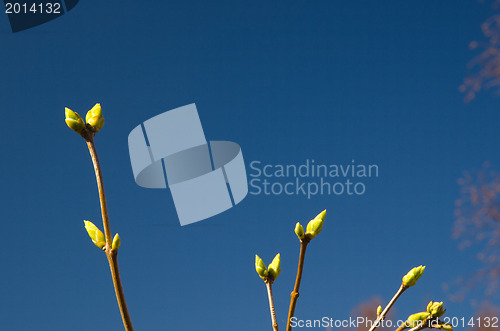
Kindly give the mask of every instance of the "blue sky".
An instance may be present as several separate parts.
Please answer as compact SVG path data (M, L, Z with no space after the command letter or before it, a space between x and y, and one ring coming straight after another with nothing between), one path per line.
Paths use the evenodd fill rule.
M378 295L386 303L397 289L404 273L420 263L428 267L417 288L406 293L397 306L398 318L423 309L430 300L446 301L449 316L471 317L475 309L468 302L450 302L441 286L479 267L472 251L460 251L451 236L455 200L460 196L457 180L465 170L478 169L486 159L499 169L498 99L485 92L468 105L457 90L467 72L466 65L476 53L468 50L469 41L481 39L480 23L495 13L489 5L470 1L385 1L383 5L375 1L162 1L109 1L104 3L82 0L72 11L49 23L13 35L6 16L0 14L2 143L2 225L0 289L0 314L4 330L57 330L122 329L105 255L91 244L82 224L85 218L100 224L100 212L94 175L85 142L64 125L65 106L83 114L99 101L106 117L105 127L95 138L103 169L113 232L119 232L122 239L119 263L128 304L136 330L271 330L265 287L254 269L254 254L259 254L267 264L280 251L283 271L274 286L278 320L283 329L300 249L293 230L296 221L304 223L326 208L328 212L323 232L310 244L296 316L303 319L348 318L354 305ZM134 183L127 146L128 133L138 124L162 112L195 102L208 140L232 140L241 146L247 169L254 159L266 164L302 164L308 159L325 164L378 164L380 177L366 180L366 192L361 196L286 196L249 195L238 206L198 224L180 227L169 191L143 189Z

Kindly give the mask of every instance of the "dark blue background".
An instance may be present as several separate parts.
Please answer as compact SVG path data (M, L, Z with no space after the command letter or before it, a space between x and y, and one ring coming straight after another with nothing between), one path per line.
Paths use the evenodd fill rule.
M84 141L64 125L64 106L84 114L97 102L101 102L107 123L96 139L108 196L112 230L122 237L119 260L126 296L136 330L265 330L271 328L265 286L253 269L255 252L268 263L280 251L283 271L274 286L278 319L283 329L295 275L299 246L293 230L296 221L305 223L326 207L328 213L323 232L310 244L296 315L301 319L348 318L353 306L378 294L386 303L399 286L403 274L420 263L428 267L416 290L411 288L398 305L399 319L423 309L430 300L445 300L449 316L471 317L475 308L468 303L451 303L441 285L478 267L472 251L459 251L451 235L455 199L460 195L457 180L464 170L477 168L487 159L498 168L499 102L486 93L467 105L457 89L466 74L466 64L475 54L467 49L469 41L481 39L480 24L493 13L489 5L468 1L232 1L82 1L70 12L44 25L13 34L6 15L0 17L1 108L2 238L0 242L0 314L4 330L120 330L121 322L105 257L89 240L81 221L86 218L100 225L100 212L94 173ZM127 135L137 124L164 111L196 102L206 136L212 140L228 140L240 143L247 166L253 160L276 164L303 163L307 159L329 164L363 163L379 165L380 177L369 182L364 196L318 196L309 200L301 196L248 196L239 206L193 226L180 227L169 191L143 189L134 184L127 147Z

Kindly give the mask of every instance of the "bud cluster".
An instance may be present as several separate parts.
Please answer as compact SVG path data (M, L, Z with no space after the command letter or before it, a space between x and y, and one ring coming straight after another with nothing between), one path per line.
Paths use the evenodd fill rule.
M280 258L280 254L278 253L273 260L267 269L266 266L261 258L257 255L256 256L255 263L255 267L258 274L264 281L267 281L274 282L281 272Z
M105 236L101 230L95 225L91 222L86 220L84 221L85 227L85 228L93 243L98 247L104 250L105 249L106 241ZM112 250L116 250L120 247L121 243L120 237L117 233L114 237L112 243L112 247L111 245Z
M102 111L101 107L98 102L92 109L87 112L85 122L86 120L86 125L85 123L80 115L68 108L65 108L65 120L67 125L73 130L81 135L83 135L89 129L92 133L96 133L104 126L104 118L102 115Z
M443 309L443 302L438 302L430 301L427 307L427 311L433 318L437 317L441 317L446 311L447 310Z
M448 324L438 320L438 318L442 316L447 311L443 307L443 302L438 302L430 301L425 312L421 312L410 315L407 319L405 326L408 327L415 327L421 324L421 323L425 323L432 320L432 328L443 329L449 331L453 331L452 326Z
M326 216L326 210L324 210L308 223L305 233L303 226L298 221L295 228L295 232L297 236L301 241L305 239L310 240L317 236L322 230L324 221Z

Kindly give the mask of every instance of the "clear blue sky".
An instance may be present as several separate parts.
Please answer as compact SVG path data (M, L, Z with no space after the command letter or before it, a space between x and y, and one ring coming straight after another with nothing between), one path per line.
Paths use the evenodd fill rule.
M95 138L104 173L113 232L119 232L123 241L118 258L127 300L136 330L271 330L265 287L254 269L254 254L258 254L268 263L280 251L283 271L274 286L278 319L283 329L296 270L299 245L293 230L296 221L306 222L326 207L328 212L323 231L310 245L296 315L302 319L347 318L353 306L376 295L386 302L398 288L402 275L415 265L428 265L417 289L411 289L398 304L399 318L420 310L431 300L446 300L449 316L473 316L470 303L450 303L441 285L478 267L472 251L460 251L451 236L455 198L459 197L458 179L464 170L477 169L487 159L499 170L499 101L486 92L467 105L458 90L474 52L468 50L468 42L482 38L480 24L494 13L489 5L470 1L325 1L94 1L82 0L72 11L49 23L13 35L5 14L0 15L1 110L2 236L0 243L0 313L2 330L121 330L121 322L105 257L89 240L81 221L86 218L100 225L100 212L94 175L85 142L64 125L64 106L83 113L100 101L106 118L105 128ZM366 193L361 196L281 196L249 195L235 208L195 225L180 227L169 191L143 189L133 182L126 137L135 126L156 114L195 102L208 140L232 140L241 146L247 167L254 159L267 164L300 164L309 158L323 164L378 164L380 177L366 180Z

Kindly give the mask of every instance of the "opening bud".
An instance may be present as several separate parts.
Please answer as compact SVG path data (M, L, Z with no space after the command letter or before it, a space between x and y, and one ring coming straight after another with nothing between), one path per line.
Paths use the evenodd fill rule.
M98 247L102 249L105 245L106 244L104 235L92 222L88 221L84 220L85 228L93 243Z
M275 281L277 277L278 277L281 271L280 260L280 254L278 253L275 257L271 263L268 268L268 276L269 280L274 281Z
M74 131L80 134L85 130L85 124L83 120L79 114L66 107L65 110L65 121L69 128L70 128Z
M255 257L255 267L258 274L262 279L266 280L268 276L268 271L262 259L257 255Z
M102 115L102 111L101 107L99 103L97 103L92 109L87 112L86 117L86 122L91 126L95 133L96 132L97 132L103 127L104 123L104 118Z
M118 233L116 233L113 239L112 244L112 248L113 250L117 250L120 247L121 243L120 237Z
M417 281L422 275L425 269L425 266L420 265L422 266L415 267L408 272L403 278L402 281L403 281L403 285L409 287L414 286L417 282Z
M443 302L435 302L431 301L428 305L427 308L427 312L431 314L434 317L440 317L444 314L446 310L443 307Z
M326 210L324 210L308 223L306 230L305 236L306 236L310 239L312 239L319 234L322 230L326 214Z
M301 240L304 238L304 234L305 235L303 226L298 222L297 223L295 228L295 232L298 238Z

